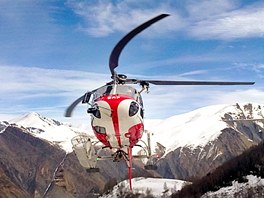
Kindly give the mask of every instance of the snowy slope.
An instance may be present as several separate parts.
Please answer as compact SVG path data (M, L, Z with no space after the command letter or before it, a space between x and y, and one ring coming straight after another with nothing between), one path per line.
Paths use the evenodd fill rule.
M93 132L88 132L84 130L73 127L71 125L58 122L58 121L44 117L35 112L31 112L19 118L11 120L10 123L13 123L19 126L23 126L25 128L32 134L37 137L47 140L52 143L58 144L59 146L67 152L71 152L72 151L72 147L71 140L74 136L81 134L87 134L87 133L92 136L93 136Z
M145 128L153 134L152 139L152 143L157 142L161 143L162 145L166 146L166 153L174 150L179 147L185 147L194 148L198 146L205 146L209 142L215 140L221 133L224 128L229 127L227 123L222 120L225 118L226 114L230 115L234 119L238 119L248 118L253 119L260 118L264 118L264 109L263 105L256 104L252 104L253 109L245 108L248 104L244 104L239 104L239 108L236 104L234 105L217 105L209 106L195 110L191 112L179 115L174 116L164 120L157 120L156 123L150 120L145 120ZM143 138L146 139L146 134ZM152 148L155 147L153 143Z
M215 140L221 133L221 131L229 125L221 119L226 118L226 114L230 115L233 119L254 118L264 118L264 106L257 104L252 104L252 109L244 107L249 104L243 103L245 104L239 104L239 108L236 104L232 105L216 105L204 107L185 114L177 115L164 120L145 120L145 129L152 133L151 142L152 151L155 147L157 141L166 147L166 154L174 150L179 147L184 147L194 148L198 146L204 146L209 142ZM76 135L82 133L87 133L90 135L94 136L91 129L87 130L76 128L42 116L36 113L29 113L18 119L11 120L10 123L15 123L29 129L34 135L52 142L57 142L64 149L69 152L72 150L70 140ZM145 132L142 139L146 142L147 136ZM135 147L134 152L138 149Z
M3 133L8 126L8 124L9 123L5 122L0 121L0 134Z
M145 178L141 177L139 178L134 178L132 179L133 193L137 193L144 194L148 191L154 196L156 197L160 197L166 193L167 196L170 196L172 193L177 191L181 189L187 182L180 180L169 179L153 178ZM117 197L122 193L129 192L129 185L128 180L124 180L126 181L121 182L114 187L113 191L109 194L101 196L101 198L108 198Z
M264 184L264 179L262 179L259 177L253 175L249 175L246 177L248 180L248 182L244 183L238 183L237 181L233 181L231 186L226 187L222 188L215 192L209 192L202 196L202 198L207 198L212 197L216 198L227 197L231 198L240 197L252 197L252 193L250 196L244 196L247 194L247 190L252 187L255 187L260 186L260 188L263 188ZM254 197L258 197L260 196L256 196Z

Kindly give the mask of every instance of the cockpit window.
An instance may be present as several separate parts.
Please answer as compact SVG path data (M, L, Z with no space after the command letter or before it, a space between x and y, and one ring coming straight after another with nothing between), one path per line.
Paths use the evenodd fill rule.
M137 93L136 89L135 89L132 87L125 85L118 85L116 90L117 94L124 95L134 98L135 98L136 93Z
M93 99L95 100L100 97L105 95L109 95L112 91L113 87L112 85L107 85L109 86L104 86L99 88L95 91L94 91L93 95Z
M136 89L130 86L126 85L117 85L115 90L113 86L113 85L106 85L104 86L99 88L95 91L93 93L93 101L97 99L102 96L106 96L110 94L116 94L128 96L134 99L139 102L140 105L143 106L143 104L141 96L137 91Z
M117 85L116 90L114 90L113 85L108 85L101 87L96 90L93 94L94 94L94 99L96 99L100 97L101 96L112 94L117 94L129 96L133 98L135 98L135 97L137 93L136 89L135 89L132 87L125 85Z

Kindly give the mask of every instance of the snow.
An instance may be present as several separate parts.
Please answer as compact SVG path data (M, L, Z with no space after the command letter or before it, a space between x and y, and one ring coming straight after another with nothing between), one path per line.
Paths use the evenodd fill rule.
M224 115L231 112L234 118L239 118L238 115L246 116L246 118L252 118L263 119L264 116L262 114L263 109L259 109L260 104L252 104L253 108L253 113L243 107L248 103L242 103L238 109L236 105L225 104L208 106L206 107L200 108L191 112L179 115L173 116L167 119L163 120L158 120L156 123L151 120L145 120L145 128L153 134L152 139L152 148L154 148L154 143L158 142L165 146L166 146L166 152L164 156L177 148L182 147L188 147L194 149L199 146L202 147L210 142L215 140L222 132L220 131L225 128L230 127L227 123L223 121ZM146 133L143 137L144 140L146 140Z
M144 194L148 191L155 197L159 197L165 193L168 197L169 196L174 192L175 192L179 190L187 183L186 181L171 179L151 178L146 178L140 177L138 178L134 178L132 179L133 193L137 193ZM113 191L109 194L101 196L101 198L108 198L117 197L120 193L121 188L123 192L129 192L129 184L128 180L125 180L114 187Z
M227 196L231 198L233 197L237 197L235 194L244 190L244 191L249 188L252 187L260 186L264 186L264 179L262 179L259 177L253 175L249 175L245 177L248 179L248 182L244 183L238 183L237 181L233 181L232 184L232 186L224 187L215 192L209 192L203 195L202 198L209 197L220 197Z
M163 145L166 145L167 153L179 147L188 146L194 148L198 146L203 146L216 138L221 134L221 130L227 126L226 122L221 121L221 110L225 109L226 105L216 105L202 108L191 112L171 117L161 122L156 125L150 124L146 121L145 125L148 130L154 133L153 138L154 141L157 141Z
M3 133L8 126L8 124L4 122L0 121L0 134Z
M84 130L77 128L70 126L72 125L61 123L59 122L42 116L37 113L33 112L30 113L25 115L19 118L11 120L10 123L14 123L20 126L26 127L28 131L35 136L39 138L47 140L50 142L58 144L59 146L67 152L72 152L72 148L71 139L76 136L80 134L88 134L92 136L92 132L88 132Z
M238 106L236 105L225 104L209 106L198 109L191 112L179 115L176 115L166 119L152 120L145 120L145 129L152 134L151 141L151 147L153 152L155 148L156 142L158 142L166 147L166 152L164 156L170 152L180 147L187 147L194 149L199 146L202 147L213 141L221 134L223 129L227 127L230 127L223 119L226 113L230 114L232 119L240 119L244 118L255 119L261 119L264 117L262 113L263 109L262 105L251 103L253 108L246 108L247 103L243 103ZM68 124L64 124L59 122L42 116L34 112L25 115L20 118L12 120L10 123L14 123L23 126L36 136L54 143L58 143L60 147L69 152L73 151L70 140L76 135L84 133L88 134L94 137L94 135L91 128L87 129L73 127ZM143 134L142 140L147 143L147 133ZM135 147L132 152L135 153L141 149Z

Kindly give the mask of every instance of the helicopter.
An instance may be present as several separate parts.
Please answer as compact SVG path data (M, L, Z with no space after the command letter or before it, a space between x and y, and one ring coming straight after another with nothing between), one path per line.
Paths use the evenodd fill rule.
M98 141L94 142L87 135L80 135L73 138L72 141L73 149L81 165L86 168L88 172L95 172L99 171L96 165L98 160L113 160L114 162L125 161L127 165L130 190L132 190L132 159L142 158L146 158L145 169L154 171L157 167L150 146L150 133L147 131L147 143L141 140L142 136L145 131L144 126L144 113L143 100L141 96L141 92L148 92L150 84L159 85L251 85L255 82L235 82L199 81L185 81L155 80L129 79L126 75L117 73L115 69L118 67L119 56L124 48L135 36L155 23L171 15L168 14L160 14L138 26L123 37L115 46L110 54L109 63L109 67L112 80L101 87L95 89L87 92L83 95L75 100L66 110L65 117L71 117L73 110L79 103L88 104L87 112L91 117L91 125L94 133ZM100 155L96 148L98 142L103 144L102 149L108 148L112 151L112 155L106 156ZM132 149L137 146L143 148L145 154L132 155ZM135 89L132 85L139 84L141 88L140 90Z

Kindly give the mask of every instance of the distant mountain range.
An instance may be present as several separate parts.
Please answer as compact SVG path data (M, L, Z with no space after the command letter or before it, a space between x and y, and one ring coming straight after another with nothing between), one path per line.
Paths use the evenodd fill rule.
M102 193L118 182L126 178L127 171L124 163L117 164L110 161L100 161L99 165L101 172L93 176L89 175L79 164L72 150L70 141L73 136L88 132L83 130L61 122L44 117L36 113L30 113L18 118L7 122L3 121L0 122L0 146L1 150L0 177L0 182L5 184L0 193L6 193L10 198L12 193L20 192L21 197L26 197L34 195L42 196L50 182L53 181L51 189L49 193L54 193L54 196L75 197L84 197L88 194ZM263 140L264 122L264 106L259 104L245 103L244 104L224 105L218 105L205 107L188 113L171 117L165 120L145 120L146 129L152 133L152 149L155 149L156 141L166 147L166 154L157 162L158 168L157 172L148 172L143 169L143 163L135 161L134 166L135 167L134 176L161 177L174 179L189 180L195 177L201 177L209 173L226 161L240 154L245 150ZM63 166L65 183L61 186L57 185L53 178L53 172L61 161L66 156L64 168ZM93 138L95 138L91 130L87 133ZM144 134L143 139L147 139Z

